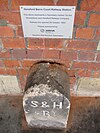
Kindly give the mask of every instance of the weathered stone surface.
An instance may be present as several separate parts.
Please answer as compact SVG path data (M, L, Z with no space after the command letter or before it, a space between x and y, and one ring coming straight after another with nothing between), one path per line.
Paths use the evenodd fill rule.
M32 86L41 84L45 84L49 85L52 89L53 90L57 89L57 90L69 99L70 99L69 79L68 75L66 71L66 67L61 64L53 62L47 62L43 61L45 62L40 62L33 65L29 72L27 79L25 90L25 91Z
M70 95L69 80L68 75L66 71L66 67L63 65L58 63L52 62L42 61L34 64L29 72L29 73L26 84L25 90L26 90L23 100L23 105L27 122L30 127L41 128L65 129L67 126L67 122L70 108L70 104L69 99Z
M62 94L55 89L56 90L52 90L48 85L44 84L40 84L40 85L29 88L26 92L23 99L23 105L25 113L27 124L28 122L29 127L38 128L48 128L63 129L67 127L67 123L70 107L70 103L68 99Z
M100 79L98 78L90 78L86 77L84 78L80 78L78 81L78 85L77 83L78 88L77 89L77 95L84 96L100 96Z
M2 95L6 94L13 95L21 94L21 89L19 87L18 82L16 76L8 76L0 75L0 94Z

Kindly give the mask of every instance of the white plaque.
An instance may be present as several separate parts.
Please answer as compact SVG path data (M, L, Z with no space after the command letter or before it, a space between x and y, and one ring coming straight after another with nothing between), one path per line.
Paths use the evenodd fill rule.
M20 6L20 10L22 22L23 31L24 35L24 37L43 38L72 38L73 27L74 21L75 10L75 6Z

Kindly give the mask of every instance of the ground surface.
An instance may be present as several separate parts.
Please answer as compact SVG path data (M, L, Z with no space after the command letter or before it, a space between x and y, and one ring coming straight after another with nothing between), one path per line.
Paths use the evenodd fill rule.
M66 133L96 133L100 133L100 98L96 98L76 97L72 97L71 100L71 109L69 118L67 131ZM25 119L23 114L22 103L22 97L17 97L3 96L1 97L0 98L0 133L64 133L66 132L64 131L57 130L53 129L54 130L50 130L44 129L46 130L38 129L30 129L27 127Z

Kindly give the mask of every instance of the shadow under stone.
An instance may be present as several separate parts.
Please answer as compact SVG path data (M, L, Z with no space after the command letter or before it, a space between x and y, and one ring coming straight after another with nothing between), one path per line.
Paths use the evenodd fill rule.
M22 107L21 103L22 99L19 97L13 97L3 96L5 97L0 97L0 133L20 133L21 117L21 112L22 108L21 105Z

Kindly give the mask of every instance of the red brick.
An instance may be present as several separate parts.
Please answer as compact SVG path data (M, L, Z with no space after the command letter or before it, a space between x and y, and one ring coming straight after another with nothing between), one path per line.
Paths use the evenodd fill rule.
M19 10L20 9L21 1L22 0L12 0L11 3L11 9L14 10Z
M5 49L3 50L1 50L0 53L0 58L10 58L11 56L10 51Z
M29 70L27 69L17 69L19 81L20 81L21 87L23 90L25 87L26 81L28 73Z
M76 70L68 70L67 72L69 77L75 77L76 74Z
M23 34L22 26L18 26L16 32L17 36L21 37L25 36Z
M4 60L4 65L7 67L20 67L20 64L18 60Z
M63 46L63 40L61 39L45 39L45 47L48 48L62 48Z
M1 59L0 62L0 67L3 67L3 63Z
M42 50L40 49L34 49L32 50L27 50L27 59L41 59L42 57Z
M13 58L17 59L21 59L26 58L26 50L24 49L16 49L14 50L13 50L12 54Z
M68 68L70 68L71 64L72 63L68 61L64 61L65 66Z
M0 68L0 74L4 75L5 73L6 75L6 69L4 68Z
M77 52L73 51L69 52L65 51L61 51L61 60L65 60L70 61L77 60Z
M45 49L43 52L43 57L46 59L59 59L59 50L51 50Z
M0 74L7 75L16 75L16 69L10 68L0 68Z
M75 25L78 26L83 26L85 24L86 14L88 12L84 11L76 11L75 18Z
M100 61L100 52L98 52L97 55L96 61Z
M24 90L25 88L27 76L27 74L25 75L20 74L20 73L19 71L18 76L20 83L21 88ZM17 69L17 71L18 71L18 70ZM23 70L22 69L22 71L23 71Z
M0 26L0 37L13 37L14 36L13 29L10 27L6 26L2 26L1 28Z
M70 84L71 84L75 85L76 81L76 77L71 77L69 78L70 80Z
M30 38L32 39L28 39L29 45L28 43L28 48L44 48L44 46L43 39L33 38L34 39Z
M73 67L73 68L77 69L81 68L81 69L94 70L100 70L100 63L92 62L74 62Z
M8 0L0 0L0 10L5 11L9 10L8 9Z
M25 60L21 61L22 67L25 67L23 68L27 67L31 67L33 65L34 61L32 60Z
M78 55L78 59L81 60L93 61L95 58L95 52L88 52L80 51Z
M21 24L21 20L20 13L18 12L13 12L7 11L9 12L4 11L0 11L0 19L8 21L8 23L16 25L20 25Z
M21 0L12 0L11 7L12 5L12 10L19 10L19 6L22 5L28 5L32 6L37 5L42 5L40 6L45 5L53 5L53 1L51 0L23 0L25 1Z
M97 43L95 42L90 41L78 40L73 40L68 42L68 47L66 47L70 50L90 50L88 51L92 50L96 50L97 48Z
M90 17L89 22L89 26L100 26L100 14L91 14Z
M24 38L3 38L2 40L4 48L25 48L25 45Z
M81 10L90 11L98 11L99 13L100 9L100 1L98 0L82 0L81 5Z
M72 67L75 69L81 69L79 68L83 69L87 69L87 62L74 62Z
M29 1L25 0L24 1L22 0L21 0L22 6L23 4L27 5L25 4L30 5L40 5L41 6L45 5L50 6L48 5L53 5L53 1L51 0L27 0Z
M92 77L95 78L100 78L100 71L94 71Z
M25 68L21 69L17 69L18 73L20 76L24 76L28 74L28 69L23 69Z
M77 6L77 0L59 0L57 4L57 5L62 6Z
M87 69L90 70L100 70L100 63L94 62L88 62L87 65L88 65Z
M12 68L6 68L6 74L11 75L17 75L16 69Z
M65 68L70 68L71 62L72 61L61 60L60 58L59 63L66 65L65 66L67 67ZM57 61L58 63L58 58Z
M77 76L80 77L91 77L91 75L92 71L90 70L86 70L82 69L77 71Z
M99 40L100 38L100 29L99 27L96 31L96 33L94 39Z
M92 39L94 34L94 29L92 28L77 28L76 33L76 38L90 39Z

